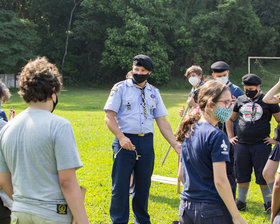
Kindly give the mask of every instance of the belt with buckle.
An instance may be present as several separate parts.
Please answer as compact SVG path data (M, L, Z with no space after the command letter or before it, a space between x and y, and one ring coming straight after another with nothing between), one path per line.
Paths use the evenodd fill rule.
M152 134L152 132L148 132L150 133L141 133L137 134L123 133L126 135L132 135L142 137Z

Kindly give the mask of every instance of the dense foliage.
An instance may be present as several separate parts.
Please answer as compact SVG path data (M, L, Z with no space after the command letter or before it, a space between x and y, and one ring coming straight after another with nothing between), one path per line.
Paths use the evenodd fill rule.
M23 39L14 38L5 40L4 47L1 40L1 52L6 51L8 56L26 60L34 54L47 56L50 60L61 66L65 45L66 35L69 35L69 43L64 65L62 69L67 82L74 83L78 81L99 83L123 79L131 67L132 57L137 54L147 54L153 59L155 67L152 81L157 84L164 84L173 76L181 76L186 67L195 64L200 64L208 73L210 64L216 60L225 60L233 66L239 65L246 62L247 56L253 55L272 56L280 55L280 19L279 15L280 5L278 1L266 0L156 0L83 0L73 12L72 22L68 31L68 25L71 11L78 0L36 0L10 1L0 0L0 8L16 12L18 17L24 19L27 28L21 28L28 31ZM11 53L13 44L17 43L29 47L24 58L21 53ZM20 27L11 22L10 26L0 27L5 33L9 33ZM11 62L13 72L17 72L22 63ZM0 71L12 71L3 65L7 62L0 60ZM30 36L30 32L37 34L31 30L36 29L38 36L34 35ZM41 42L37 41L39 36ZM6 35L2 34L1 39ZM5 13L2 9L1 14Z

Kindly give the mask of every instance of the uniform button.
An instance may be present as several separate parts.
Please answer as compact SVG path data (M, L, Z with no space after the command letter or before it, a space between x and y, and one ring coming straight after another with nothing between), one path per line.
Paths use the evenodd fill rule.
M142 123L143 125L143 122Z

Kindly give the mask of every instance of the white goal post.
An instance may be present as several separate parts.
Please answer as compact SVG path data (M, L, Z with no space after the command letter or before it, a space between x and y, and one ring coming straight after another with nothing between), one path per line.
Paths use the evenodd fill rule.
M249 56L248 59L248 74L250 74L250 63L251 59L277 59L275 60L280 59L280 57L272 57L258 56Z

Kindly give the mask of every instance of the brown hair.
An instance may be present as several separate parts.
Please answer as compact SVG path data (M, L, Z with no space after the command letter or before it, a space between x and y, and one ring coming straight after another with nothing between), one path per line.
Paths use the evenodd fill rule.
M10 99L11 95L9 90L5 84L0 80L0 100L4 103L5 103Z
M33 102L41 101L44 102L51 97L52 93L58 93L62 87L62 77L55 65L50 63L46 57L38 57L34 60L31 60L25 65L20 74L19 79L19 90L18 94L28 103L32 101Z
M201 67L199 66L194 65L190 67L186 70L185 74L185 78L186 77L188 78L191 73L195 73L195 74L203 76L203 72Z
M180 142L183 142L185 138L189 138L192 133L194 130L194 124L198 122L201 117L201 112L205 112L206 106L209 102L216 103L219 98L223 92L228 91L231 89L227 86L218 81L214 80L210 80L205 83L201 88L199 93L198 98L199 111L195 110L191 114L187 115L181 124L175 135L176 136L176 140Z

